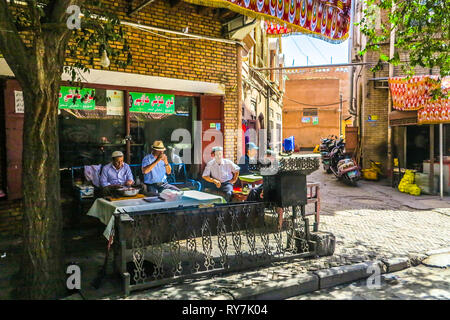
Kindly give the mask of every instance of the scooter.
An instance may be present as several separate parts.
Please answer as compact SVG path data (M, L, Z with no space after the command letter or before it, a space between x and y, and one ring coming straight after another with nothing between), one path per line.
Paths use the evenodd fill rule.
M336 141L337 137L332 135L325 138L321 138L320 151L323 168L326 172L327 174L332 173L332 171L330 168L330 153L336 145Z
M360 168L352 158L345 154L345 141L341 138L336 141L336 145L330 153L330 168L331 170L338 180L341 180L348 184L353 186L357 186L357 182L361 176Z

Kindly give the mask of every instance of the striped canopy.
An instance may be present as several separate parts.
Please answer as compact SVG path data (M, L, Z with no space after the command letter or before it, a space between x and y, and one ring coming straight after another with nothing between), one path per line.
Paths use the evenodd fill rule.
M298 33L310 35L330 42L337 43L341 42L348 38L348 33L350 28L351 0L184 0L185 2L205 6L224 8L255 18L261 18L267 21L267 34L273 36L294 34Z
M432 91L440 87L445 95L449 90L450 84L450 77L445 77L441 80L438 76L425 75L427 76L399 77L389 78L389 86L392 98L394 109L408 111L417 110L418 124L427 124L450 123L450 99L445 97L437 99L432 99Z

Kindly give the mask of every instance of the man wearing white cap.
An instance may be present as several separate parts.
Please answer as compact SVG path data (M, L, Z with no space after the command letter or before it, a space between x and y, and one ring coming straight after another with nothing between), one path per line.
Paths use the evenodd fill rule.
M124 163L124 154L120 151L114 151L112 154L112 162L104 166L101 171L100 182L101 187L106 188L110 188L120 186L130 186L134 183L134 179L130 168L128 164Z
M208 162L202 175L203 179L210 183L213 190L218 191L224 195L224 196L228 203L231 199L233 192L233 186L237 179L239 175L239 166L235 164L230 160L223 158L223 147L213 147L211 155L215 158Z
M171 168L168 162L167 156L164 153L165 149L163 142L158 140L153 142L152 148L152 152L144 157L142 164L142 172L144 175L144 182L147 186L147 191L150 192L160 193L165 189L180 190L174 186L167 183L167 175L171 173Z

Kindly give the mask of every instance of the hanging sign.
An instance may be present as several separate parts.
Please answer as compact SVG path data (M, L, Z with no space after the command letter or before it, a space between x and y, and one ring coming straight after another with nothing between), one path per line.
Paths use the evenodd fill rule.
M310 123L311 118L309 117L302 117L302 123Z
M21 91L14 91L15 101L15 113L24 113L24 107L23 92Z
M351 24L351 0L183 0L186 2L197 5L219 8L224 8L255 19L263 19L270 23L266 27L267 34L273 36L294 34L296 33L307 34L330 42L339 43L343 41L348 37Z
M106 105L106 114L109 115L114 115L123 116L124 114L124 107L123 109L124 104L123 91L113 90L107 90L106 93L107 100Z
M318 125L319 123L319 121L318 116L314 116L312 119L313 126L314 125Z
M133 112L158 113L159 114L175 114L175 109L174 100L175 96L168 94L150 93L134 92L130 92L130 111Z
M75 87L69 87L61 86L59 96L59 109L66 109L89 110L95 110L95 102L94 98L95 94L95 89L84 88L82 89Z

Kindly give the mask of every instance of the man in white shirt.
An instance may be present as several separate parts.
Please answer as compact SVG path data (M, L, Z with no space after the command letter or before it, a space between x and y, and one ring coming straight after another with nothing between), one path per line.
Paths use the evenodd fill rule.
M230 160L223 158L223 147L213 147L211 155L215 158L208 162L202 175L203 179L210 183L210 187L215 191L222 193L227 202L231 201L232 196L233 192L233 185L236 181L239 175L239 166L235 164Z
M112 162L106 165L101 169L100 184L103 189L103 195L110 195L112 190L116 189L121 186L130 186L134 183L134 179L130 168L128 164L124 163L124 154L120 151L114 151L112 154Z

